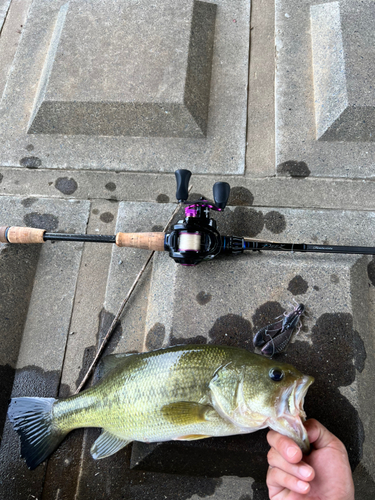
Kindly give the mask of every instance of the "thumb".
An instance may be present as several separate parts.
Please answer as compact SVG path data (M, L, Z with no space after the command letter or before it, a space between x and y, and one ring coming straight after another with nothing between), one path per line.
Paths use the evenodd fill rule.
M310 443L314 443L314 449L320 449L328 447L332 447L341 449L344 445L340 440L318 421L314 419L309 419L304 424L307 432Z

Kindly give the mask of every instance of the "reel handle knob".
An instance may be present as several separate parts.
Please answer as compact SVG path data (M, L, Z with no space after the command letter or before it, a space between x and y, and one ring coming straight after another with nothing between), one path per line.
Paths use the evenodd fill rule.
M176 180L177 184L176 199L177 197L178 202L182 202L186 201L189 195L188 190L190 177L192 175L190 171L185 169L180 169L175 171Z
M213 187L213 191L214 201L216 206L221 209L224 209L228 201L230 193L230 185L226 182L216 182Z

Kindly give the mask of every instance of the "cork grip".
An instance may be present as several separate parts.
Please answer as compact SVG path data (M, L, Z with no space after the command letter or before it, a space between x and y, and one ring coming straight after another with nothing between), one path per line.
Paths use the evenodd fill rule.
M120 247L133 247L137 248L153 250L158 251L165 251L164 245L165 233L159 232L147 232L145 233L117 233L116 238L116 245Z
M0 227L0 242L5 242L21 244L36 243L43 243L44 241L43 236L46 230L33 228L23 227ZM7 228L8 230L7 235L5 236Z

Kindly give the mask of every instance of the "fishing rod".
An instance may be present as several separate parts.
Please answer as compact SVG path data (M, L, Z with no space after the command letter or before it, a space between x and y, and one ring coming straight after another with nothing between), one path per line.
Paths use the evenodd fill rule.
M104 235L53 233L43 229L9 226L0 227L0 242L7 243L42 243L49 240L107 243L115 244L120 247L130 247L158 251L168 251L171 258L180 264L192 266L206 260L210 260L221 254L232 255L240 254L246 251L267 251L355 254L364 254L375 255L375 247L345 246L322 245L301 243L283 243L272 241L263 241L252 238L220 235L217 229L216 221L210 217L210 211L223 211L227 204L230 193L230 185L226 182L216 182L213 187L214 204L202 198L194 202L187 202L189 194L189 183L191 175L190 170L180 169L175 172L177 187L176 196L178 203L185 204L185 218L172 226L169 232L119 233L115 235Z

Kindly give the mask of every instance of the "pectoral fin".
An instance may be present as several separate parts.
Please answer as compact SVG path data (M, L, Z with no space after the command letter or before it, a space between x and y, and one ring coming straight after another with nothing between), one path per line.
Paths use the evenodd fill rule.
M99 437L94 443L90 450L92 457L96 460L108 457L108 456L112 455L124 447L132 441L128 440L125 440L107 431L103 431Z
M161 407L162 414L166 420L175 425L185 425L201 423L209 420L217 415L216 411L210 406L192 402L176 402Z

